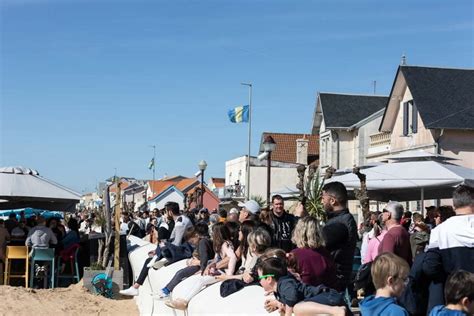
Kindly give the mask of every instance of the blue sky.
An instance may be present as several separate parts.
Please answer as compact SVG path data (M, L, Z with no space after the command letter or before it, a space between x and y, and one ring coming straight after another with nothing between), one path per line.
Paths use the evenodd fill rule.
M247 153L247 124L231 124L226 115L228 109L248 102L248 90L240 82L252 82L254 86L252 154L256 154L262 131L310 133L317 91L369 94L373 92L372 81L377 80L377 94L388 94L402 53L406 54L409 64L469 68L474 67L473 1L282 1L278 0L208 1L158 1L2 0L1 5L1 33L0 166L25 166L37 169L43 175L81 192L93 190L98 182L114 174L142 178L152 178L152 173L146 168L154 150L149 145L157 145L157 177L180 174L191 177L197 170L197 163L204 158L208 164L206 176L224 176L225 161Z

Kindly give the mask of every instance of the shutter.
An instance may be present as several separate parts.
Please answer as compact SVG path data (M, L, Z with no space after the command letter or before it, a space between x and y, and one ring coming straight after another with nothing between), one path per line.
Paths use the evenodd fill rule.
M409 116L408 118L409 113L409 109L408 104L409 103L405 102L403 104L403 136L407 136L408 134L408 122Z
M414 102L412 101L411 100L412 108L412 133L417 133L417 121L418 115L417 108Z

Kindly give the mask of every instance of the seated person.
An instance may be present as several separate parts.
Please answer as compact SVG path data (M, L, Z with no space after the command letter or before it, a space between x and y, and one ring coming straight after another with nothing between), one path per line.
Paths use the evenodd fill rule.
M148 253L149 257L145 260L141 271L137 279L133 285L127 289L122 290L118 293L128 296L137 296L139 293L139 289L146 279L150 268L151 268L150 264L154 259L161 260L158 262L168 263L172 263L185 258L190 258L194 250L195 245L199 242L199 236L194 227L192 227L186 230L184 238L185 242L181 246L176 246L168 242L164 243L164 242L159 243L156 251L151 251ZM171 248L173 248L173 252L171 252ZM168 256L175 256L172 258Z
M260 262L258 266L258 277L262 286L267 294L273 293L280 304L280 313L289 316L293 314L297 315L309 315L322 314L339 315L343 316L346 315L346 308L343 295L334 290L323 285L315 286L306 285L297 280L293 275L289 273L286 260L276 257L270 257Z
M56 245L58 241L57 240L56 236L50 228L45 226L46 224L44 217L40 216L37 219L37 226L33 227L29 232L25 242L26 246L34 248L48 248L52 245Z
M183 310L185 310L190 300L204 287L217 282L218 280L214 277L221 274L233 275L236 267L237 259L231 240L231 234L229 229L224 223L220 222L215 224L213 227L213 248L215 252L215 259L207 266L202 275L186 279L182 282L186 291L183 291L184 294L179 297L173 296L173 300L165 302L166 305L172 308ZM229 257L229 261L227 267L217 268L218 262Z
M193 254L193 257L187 261L187 267L184 268L178 271L169 283L158 293L157 298L162 299L168 297L175 286L185 279L194 274L198 273L202 274L207 266L209 261L214 257L214 251L210 240L208 234L208 225L204 222L198 222L195 226L195 228L198 238L197 246Z
M235 275L222 275L216 276L216 280L217 279L222 281L232 279L237 279L242 280L246 283L250 283L255 281L252 274L257 261L263 254L271 245L271 237L268 231L262 228L258 228L253 231L247 236L247 240L248 248L245 256L242 256L242 263L240 267ZM247 221L243 223L242 228L244 225Z
M400 297L405 287L408 280L408 276L410 269L408 263L400 257L392 253L387 252L379 255L372 264L371 271L372 278L376 291L376 295L370 295L360 302L360 308L362 315L373 315L408 316L409 314L404 308L397 304L396 298Z
M474 315L474 273L468 272L463 270L459 270L451 275L446 282L444 291L445 295L446 306L440 305L434 307L429 314L431 316L463 316Z

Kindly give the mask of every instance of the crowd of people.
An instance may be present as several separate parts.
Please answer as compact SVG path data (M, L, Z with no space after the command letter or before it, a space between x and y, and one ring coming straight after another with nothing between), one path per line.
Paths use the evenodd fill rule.
M157 269L186 258L186 268L179 270L169 283L154 295L156 299L166 299L166 305L176 309L186 309L190 300L207 285L221 282L221 296L227 296L249 285L261 285L267 293L273 293L275 298L265 300L265 309L269 312L277 310L287 315L312 315L316 314L349 315L356 298L362 315L472 315L474 308L474 188L464 185L457 187L453 194L453 208L448 206L427 208L426 219L417 212L405 212L402 203L390 201L381 212L373 212L359 229L353 216L347 208L347 191L343 184L334 181L323 186L321 199L327 219L323 225L318 219L306 214L303 205L299 204L292 215L284 209L284 198L278 195L272 196L271 208L261 209L257 202L251 200L239 204L240 209L211 213L206 209L182 212L177 203L169 202L162 211L155 210L150 214L145 213L134 221L124 216L124 229L155 244L157 249L150 252L135 283L120 293L124 295L137 296L150 269ZM362 264L359 271L353 271L355 256L360 248ZM179 283L180 291L174 290Z
M355 219L349 211L347 190L342 183L333 182L323 185L321 200L326 214L325 222L308 215L301 203L291 215L285 208L284 199L278 195L273 196L270 207L262 209L256 201L250 200L228 211L190 210L182 211L177 203L168 202L163 210L156 209L135 214L125 212L119 224L121 234L133 234L157 246L144 262L140 273L130 288L120 291L124 295L137 296L150 271L186 259L186 265L155 295L155 299L163 299L168 306L177 309L185 309L192 298L207 285L221 282L221 296L227 296L249 285L261 285L267 293L273 293L274 299L266 298L264 307L269 312L278 310L287 315L312 315L320 313L334 315L351 315L351 307L359 307L362 315L473 315L474 309L474 188L462 184L453 192L453 206L429 207L424 218L419 212L407 213L401 203L391 201L379 212L372 212L361 226L357 227ZM5 245L8 240L19 241L33 249L55 247L59 256L78 244L81 236L100 231L92 213L79 213L65 221L55 218L46 220L40 216L26 218L12 214L7 221L0 220L0 259L4 258ZM362 266L354 272L354 259L360 252Z

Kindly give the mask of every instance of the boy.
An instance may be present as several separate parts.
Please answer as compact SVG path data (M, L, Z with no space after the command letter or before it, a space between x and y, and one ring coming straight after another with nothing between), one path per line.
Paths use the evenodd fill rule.
M409 315L407 311L396 303L396 298L400 296L406 286L406 283L408 279L409 269L408 263L400 257L392 253L382 253L374 261L371 268L371 274L374 285L376 289L376 294L366 297L360 304L361 313L365 316L376 315L399 316L397 315L405 316Z
M296 280L288 271L286 262L280 258L273 257L264 260L259 264L258 269L259 280L261 285L267 294L273 293L278 301L282 304L279 313L289 316L293 313L297 316L304 315L325 314L341 316L347 315L344 300L342 295L336 291L322 285L316 287L304 284Z
M440 305L434 307L429 315L432 316L455 316L474 315L474 273L468 272L463 270L459 270L451 275L448 279L445 286L445 294L446 306Z

